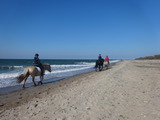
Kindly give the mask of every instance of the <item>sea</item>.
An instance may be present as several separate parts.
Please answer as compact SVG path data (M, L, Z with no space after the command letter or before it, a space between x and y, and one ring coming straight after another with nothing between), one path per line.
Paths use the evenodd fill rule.
M42 59L41 62L43 64L47 63L51 65L51 68L52 72L45 71L45 74L43 82L45 83L50 82L61 80L68 77L78 74L95 70L94 68L96 59ZM31 59L0 59L0 88L4 88L7 87L7 88L19 85L21 84L22 87L23 82L19 84L17 83L16 82L16 77L23 73L24 69L29 66L33 66L33 60ZM29 77L26 82L26 86L30 84L31 86L32 81L31 77ZM120 61L116 59L111 59L110 62L111 64ZM37 83L40 79L41 78L37 77L36 76L35 80Z

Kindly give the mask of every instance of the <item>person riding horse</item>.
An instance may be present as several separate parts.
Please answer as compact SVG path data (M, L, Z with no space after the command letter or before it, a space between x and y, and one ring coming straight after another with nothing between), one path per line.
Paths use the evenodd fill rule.
M40 68L41 70L41 74L43 77L44 73L44 69L42 63L40 61L38 55L39 57L39 54L35 54L34 61L34 65Z
M100 72L103 68L104 59L100 56L102 55L100 53L98 59L96 62L95 68L99 67Z
M105 61L105 66L107 70L110 64L109 59L109 58L110 57L106 56Z

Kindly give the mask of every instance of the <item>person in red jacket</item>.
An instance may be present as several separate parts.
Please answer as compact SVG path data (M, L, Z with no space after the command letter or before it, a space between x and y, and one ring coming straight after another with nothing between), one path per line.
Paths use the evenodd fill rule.
M106 65L110 65L109 61L109 57L107 56L106 55L105 62Z

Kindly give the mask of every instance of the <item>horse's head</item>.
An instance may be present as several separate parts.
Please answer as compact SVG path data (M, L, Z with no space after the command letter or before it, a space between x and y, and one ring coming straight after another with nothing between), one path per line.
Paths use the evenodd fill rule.
M50 73L51 71L51 66L48 64L43 64L44 69L49 71Z

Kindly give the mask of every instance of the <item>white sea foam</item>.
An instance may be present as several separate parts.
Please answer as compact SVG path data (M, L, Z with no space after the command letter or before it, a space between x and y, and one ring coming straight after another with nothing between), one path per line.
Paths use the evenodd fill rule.
M11 79L17 76L18 76L19 73L4 73L0 74L0 80L3 79Z
M70 76L76 74L78 74L80 71L83 72L81 71L94 67L90 65L76 64L74 65L51 65L52 72L51 73L47 71L45 73L45 79L52 79L62 77L60 78L64 77L65 78L66 76ZM15 78L19 75L23 73L23 69L18 69L20 70L15 70L14 72L14 70L10 72L5 73L1 73L0 76L0 88L10 86L14 86L19 84L16 83L16 79ZM32 81L30 76L27 80L27 83L33 82ZM34 80L39 81L39 77L35 77L37 78Z
M109 63L116 63L120 61L121 60L113 60Z
M23 68L23 66L0 66L0 69L16 69Z

